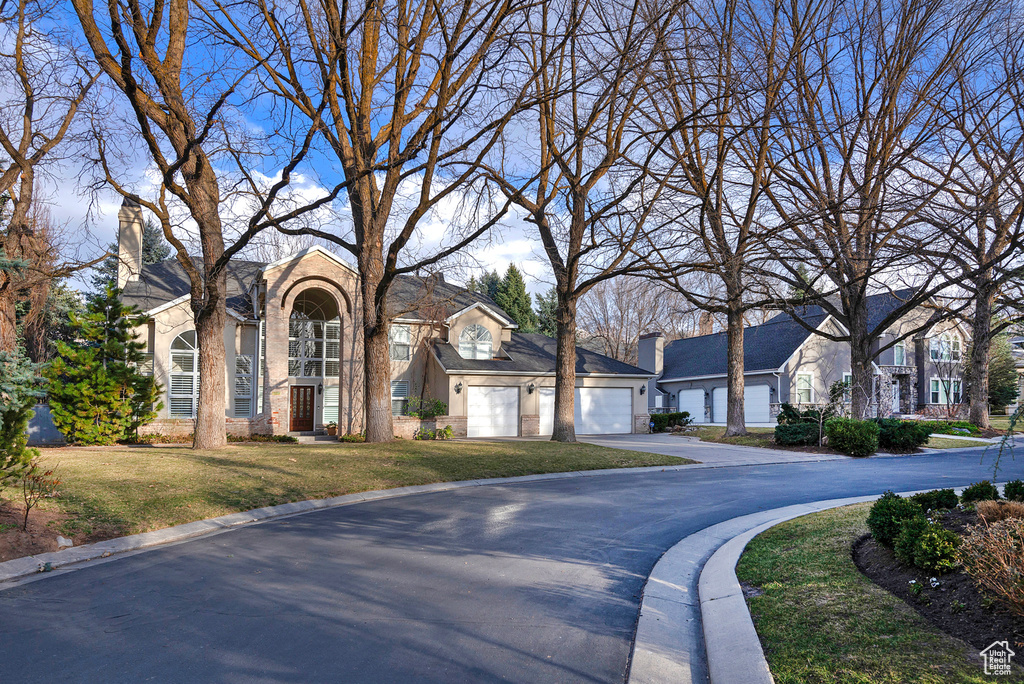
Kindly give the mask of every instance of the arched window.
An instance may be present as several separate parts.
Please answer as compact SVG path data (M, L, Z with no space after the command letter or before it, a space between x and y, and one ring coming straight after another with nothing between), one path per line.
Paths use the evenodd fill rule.
M338 378L340 369L340 317L338 307L334 299L327 292L313 287L300 293L293 304L289 326L289 360L288 365L290 377L323 377Z
M468 359L488 359L492 358L492 335L484 326L476 324L472 324L463 329L459 339L459 352L462 357Z
M195 331L191 330L181 334L174 339L170 346L169 396L170 414L171 418L194 418L197 406L198 390L198 345Z
M959 361L961 357L961 341L959 336L947 332L938 337L933 337L930 341L930 358L934 361Z

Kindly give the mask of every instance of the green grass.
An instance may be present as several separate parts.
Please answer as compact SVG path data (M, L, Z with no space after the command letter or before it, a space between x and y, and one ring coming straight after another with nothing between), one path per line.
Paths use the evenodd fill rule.
M937 436L931 436L925 446L926 448L939 449L955 449L979 447L989 446L983 442Z
M740 436L724 437L725 427L710 427L698 427L684 434L697 437L702 441L743 446L770 448L774 447L774 428L747 428L748 435Z
M194 451L185 446L169 445L134 447L43 449L43 463L56 466L61 482L59 498L45 502L46 508L59 509L71 517L61 528L65 533L105 531L109 535L136 533L264 506L370 490L447 481L595 469L686 464L691 460L602 447L583 443L565 444L536 441L496 442L458 441L449 442L398 440L384 444L341 444L315 445L264 444L231 445L219 451Z
M994 680L984 676L979 663L968 660L975 650L933 627L905 603L861 575L851 558L851 543L867 531L865 523L870 504L859 504L799 518L768 530L750 542L737 567L738 579L763 589L764 594L747 600L772 673L778 684L899 684L964 684ZM1022 681L1015 677L999 681Z
M1005 415L990 415L989 417L990 425L993 429L1004 430L1009 429L1011 416ZM1024 430L1024 421L1019 421L1017 426L1017 431Z

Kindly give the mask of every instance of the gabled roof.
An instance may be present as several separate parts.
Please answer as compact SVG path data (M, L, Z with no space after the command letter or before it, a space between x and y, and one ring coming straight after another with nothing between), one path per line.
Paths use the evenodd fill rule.
M475 306L482 306L510 322L512 318L487 296L447 282L438 276L424 277L402 274L396 278L389 293L389 310L393 317L417 320L445 320L453 314ZM122 294L122 301L148 312L188 295L190 288L188 277L175 257L160 262L143 266L138 280L126 284ZM252 317L253 308L249 294L254 283L261 278L263 270L284 261L269 263L232 259L227 267L228 310L247 319ZM329 254L332 259L351 270L340 258L321 248L310 248L290 257L294 259L315 252ZM194 259L198 268L202 268L201 260Z
M488 359L464 359L452 344L439 341L434 344L434 352L442 367L449 373L466 372L470 373L521 374L535 374L539 375L554 374L556 361L556 340L545 335L513 332L509 341L502 343L501 350L508 358ZM591 374L604 375L625 375L651 377L652 373L601 354L577 346L576 374L581 375Z
M808 329L820 326L830 316L820 305L799 307L795 312L781 312L761 325L746 328L744 332L744 372L776 372L812 334ZM679 339L665 345L663 380L722 375L727 374L727 334L723 332L710 335ZM878 325L893 311L913 295L913 289L905 289L890 293L886 292L868 297L868 326L871 330Z
M774 317L764 324L746 328L744 332L744 372L748 373L757 371L776 372L811 334L807 329L787 314ZM721 332L715 334L679 339L666 344L664 352L663 380L715 375L725 375L727 371L727 333ZM812 315L801 316L805 322L815 327L823 322L829 316L822 311Z

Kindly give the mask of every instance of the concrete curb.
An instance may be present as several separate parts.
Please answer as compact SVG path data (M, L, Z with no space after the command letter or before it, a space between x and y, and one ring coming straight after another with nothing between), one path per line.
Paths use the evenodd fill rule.
M735 572L736 564L749 542L759 534L779 524L805 515L843 506L878 499L880 494L819 501L768 510L731 519L704 529L685 538L667 551L654 567L644 589L628 677L629 684L689 684L697 682L715 684L769 684L774 683ZM900 496L908 496L917 492L903 492Z

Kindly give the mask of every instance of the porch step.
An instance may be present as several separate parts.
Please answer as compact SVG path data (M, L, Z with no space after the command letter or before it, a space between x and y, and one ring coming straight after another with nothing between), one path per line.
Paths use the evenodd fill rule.
M299 443L331 442L335 442L339 439L336 435L332 436L322 433L318 434L311 432L290 432L289 435L296 438Z

